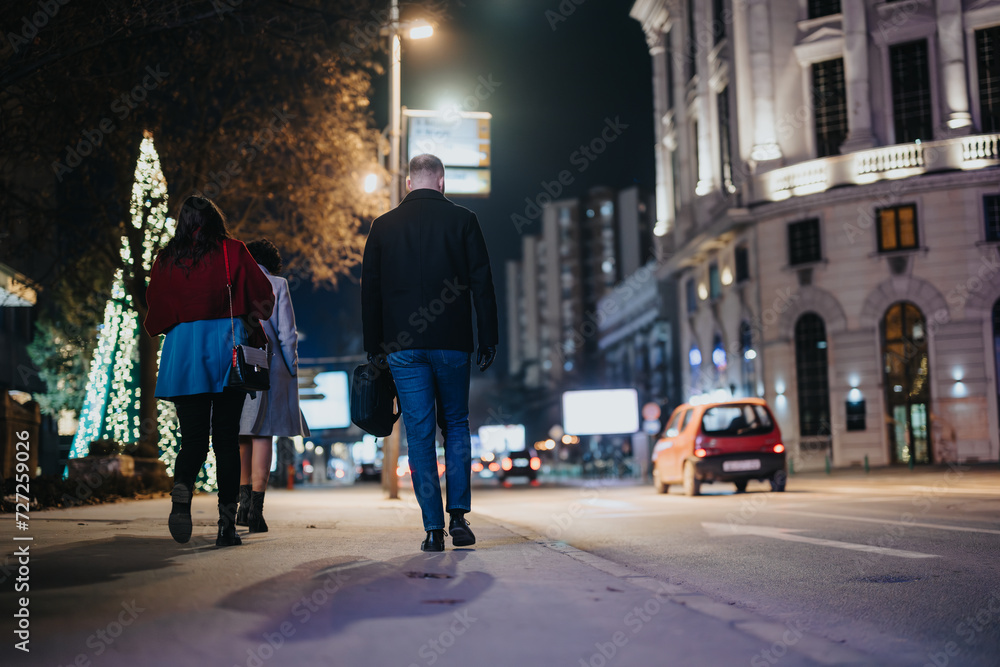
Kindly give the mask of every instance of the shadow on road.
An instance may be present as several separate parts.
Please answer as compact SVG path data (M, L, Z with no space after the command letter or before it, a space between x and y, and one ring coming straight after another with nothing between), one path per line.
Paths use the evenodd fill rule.
M55 589L109 582L120 579L129 573L162 569L173 565L172 561L183 547L169 538L159 538L116 536L110 539L76 542L63 549L42 551L32 558L32 572L31 585L33 589Z
M285 640L292 641L320 639L335 635L351 623L368 619L433 616L473 601L493 585L494 577L482 571L462 572L459 566L472 550L416 555L381 561L349 557L305 563L292 570L237 591L220 601L219 608L259 614L268 618L257 630L246 635L250 640L277 633Z

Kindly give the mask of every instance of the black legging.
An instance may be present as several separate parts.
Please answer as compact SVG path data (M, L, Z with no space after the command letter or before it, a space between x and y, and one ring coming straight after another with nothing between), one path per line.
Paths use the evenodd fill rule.
M193 490L196 478L207 457L210 433L216 459L219 503L224 505L237 503L241 467L238 442L240 421L246 391L227 388L221 393L206 393L173 398L180 425L181 446L175 462L175 482L184 484Z

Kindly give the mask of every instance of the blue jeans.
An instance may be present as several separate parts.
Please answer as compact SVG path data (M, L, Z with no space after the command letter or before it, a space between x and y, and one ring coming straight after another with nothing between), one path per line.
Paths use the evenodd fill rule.
M435 446L436 415L434 403L438 402L445 441L445 457L447 492L447 510L470 510L471 443L469 425L470 353L454 350L418 349L395 352L388 355L388 361L397 390L407 435L409 464L415 494L420 507L425 531L445 528Z

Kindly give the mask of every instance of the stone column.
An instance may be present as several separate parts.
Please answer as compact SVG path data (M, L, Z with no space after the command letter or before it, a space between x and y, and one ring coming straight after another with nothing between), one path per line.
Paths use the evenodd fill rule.
M875 140L872 130L872 118L870 100L867 17L864 0L842 0L842 8L844 39L844 67L846 90L848 121L848 135L841 147L841 153L848 153L873 147Z
M945 114L944 121L953 134L969 134L972 122L966 76L966 57L964 43L962 8L962 0L937 0L936 5L938 29L937 48Z
M775 114L770 14L767 0L750 0L749 5L748 36L753 99L754 127L754 142L751 152L751 159L758 163L780 160L782 156L780 148L777 143L777 119Z
M666 144L667 127L665 121L670 111L668 104L669 94L667 87L673 80L669 75L665 33L658 28L645 31L653 68L654 120L656 141L655 152L656 176L656 222L654 230L657 237L667 235L674 227L674 209L672 181L673 177L670 157Z

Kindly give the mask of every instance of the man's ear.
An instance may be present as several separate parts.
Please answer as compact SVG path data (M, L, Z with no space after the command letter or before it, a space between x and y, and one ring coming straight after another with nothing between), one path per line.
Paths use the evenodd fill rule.
M444 187L445 179L443 175L438 179L438 188L440 192L444 193Z
M407 176L406 179L406 186L408 191L412 190L411 180L409 176Z

